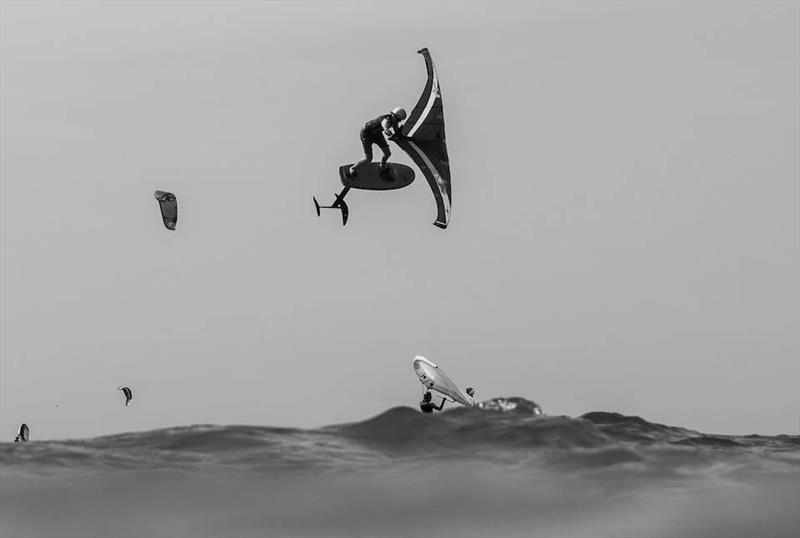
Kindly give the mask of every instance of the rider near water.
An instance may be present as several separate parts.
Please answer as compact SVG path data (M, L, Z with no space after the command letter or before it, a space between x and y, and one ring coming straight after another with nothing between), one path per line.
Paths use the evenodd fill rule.
M432 403L432 395L430 391L426 391L420 404L420 408L423 413L433 413L434 410L441 411L443 408L445 402L445 398L442 399L438 407Z
M373 157L372 146L374 144L381 148L383 155L381 162L381 169L383 173L388 170L387 162L391 154L389 146L384 136L385 134L390 140L400 136L400 123L407 118L406 112L403 108L397 107L392 110L389 114L382 115L366 123L360 132L360 137L364 152L365 157L353 165L349 171L350 176L356 175L358 166L372 162Z

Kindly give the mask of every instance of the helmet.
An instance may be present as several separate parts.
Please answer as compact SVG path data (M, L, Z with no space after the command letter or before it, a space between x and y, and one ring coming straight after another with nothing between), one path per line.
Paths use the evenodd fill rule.
M391 113L396 116L399 120L402 120L406 119L407 115L405 110L401 107L397 107L392 110Z

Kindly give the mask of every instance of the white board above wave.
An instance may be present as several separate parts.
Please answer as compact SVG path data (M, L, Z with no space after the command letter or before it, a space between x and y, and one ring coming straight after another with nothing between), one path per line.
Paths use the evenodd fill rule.
M429 390L437 392L449 400L467 406L474 406L474 401L467 393L463 391L435 364L424 357L420 356L416 356L413 361L413 368L423 386Z

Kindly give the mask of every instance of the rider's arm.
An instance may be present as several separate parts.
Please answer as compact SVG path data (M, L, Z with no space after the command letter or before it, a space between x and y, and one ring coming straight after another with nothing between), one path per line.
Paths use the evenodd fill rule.
M384 118L381 122L381 126L384 133L387 137L391 137L394 134L392 130L392 124L389 120L389 118Z
M384 118L381 123L381 125L385 135L390 139L395 139L401 137L401 131L399 122L393 122L388 118Z
M439 406L438 407L434 404L432 404L434 408L438 411L441 411L443 407L445 402L445 398L442 398L442 399Z

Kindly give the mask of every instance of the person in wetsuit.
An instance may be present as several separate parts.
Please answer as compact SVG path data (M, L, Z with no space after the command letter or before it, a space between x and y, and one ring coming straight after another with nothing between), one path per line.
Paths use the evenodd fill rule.
M350 167L349 174L352 176L357 174L357 168L364 164L372 162L373 155L372 146L374 144L381 148L383 155L381 162L381 173L388 171L387 161L391 154L390 148L384 136L385 135L390 139L400 136L400 122L406 119L406 111L399 107L394 109L388 114L382 115L372 120L368 121L360 131L360 137L365 157Z
M420 404L420 408L422 413L426 414L433 413L434 410L441 411L443 408L445 401L444 397L438 407L432 402L432 395L430 391L426 391Z

